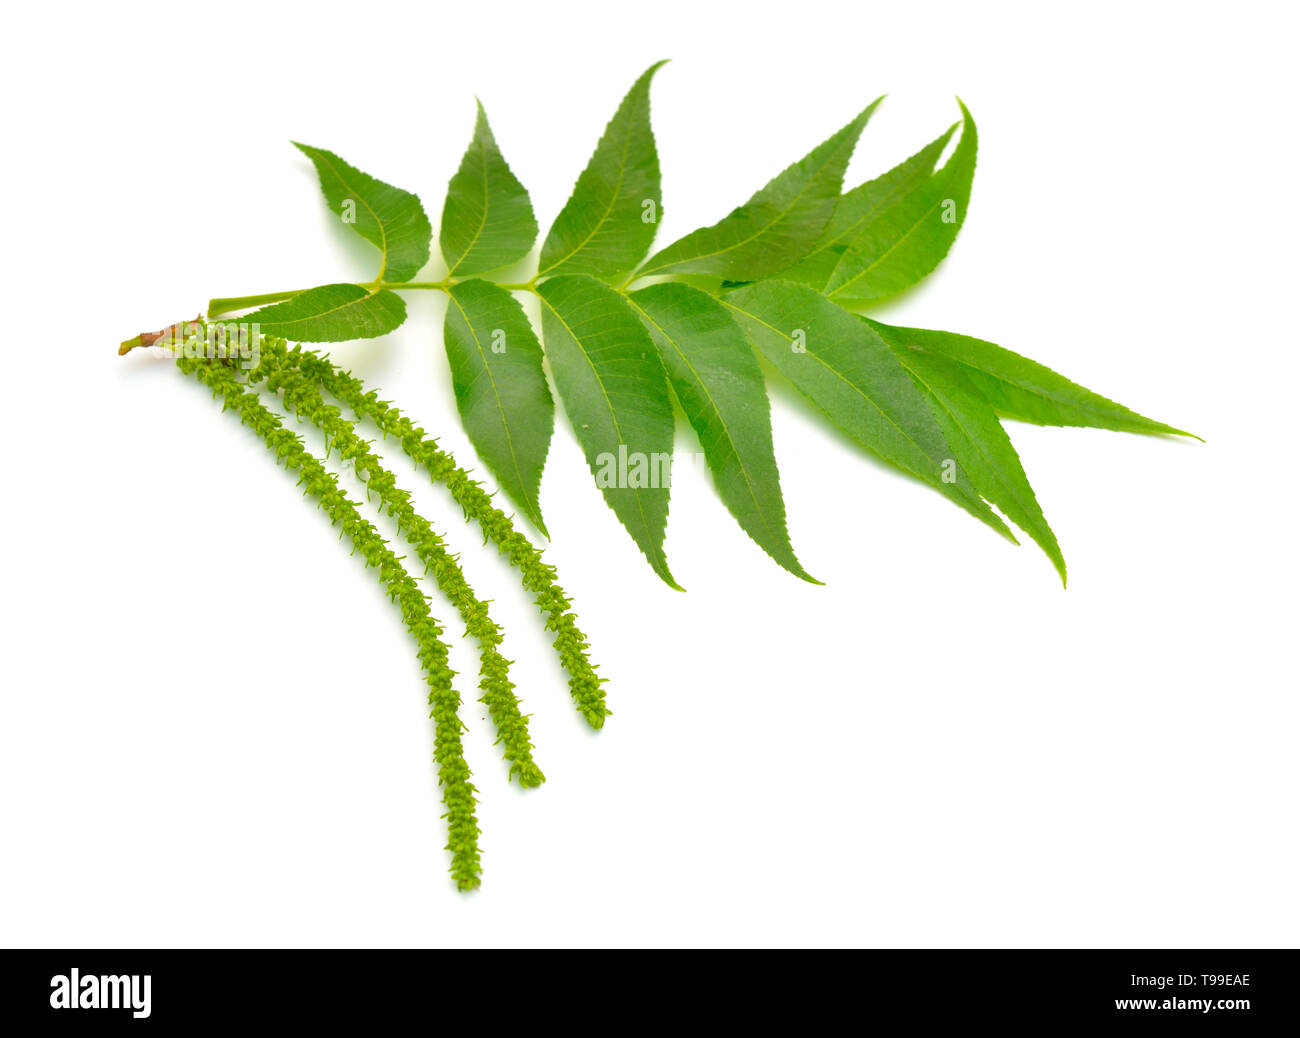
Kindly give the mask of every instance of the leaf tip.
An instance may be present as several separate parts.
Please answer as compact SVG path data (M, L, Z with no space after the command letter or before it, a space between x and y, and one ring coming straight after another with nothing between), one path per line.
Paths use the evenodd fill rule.
M818 586L826 586L824 582L810 575L794 555L792 549L788 549L787 551L782 553L787 558L781 558L770 552L769 553L779 565L789 573L806 582Z
M668 63L670 59L665 58L654 63L642 73L629 92L628 98L639 92L644 92L648 99L650 84L658 70Z
M1143 421L1151 423L1145 431L1151 434L1175 437L1186 437L1205 444L1206 440L1195 433L1141 416Z
M843 138L846 134L851 144L855 146L860 135L876 109L883 100L883 94L860 111L837 135Z
M667 586L676 591L685 593L686 589L677 582L667 567L666 561L661 558L657 561L651 560L651 564L656 573L664 582Z
M650 82L659 69L668 64L671 59L666 58L658 61L649 66L641 75L634 85L633 91L644 85L647 90Z
M1068 587L1066 562L1054 535L1044 520L1045 536L1030 533L1051 563L1061 582L1063 591Z

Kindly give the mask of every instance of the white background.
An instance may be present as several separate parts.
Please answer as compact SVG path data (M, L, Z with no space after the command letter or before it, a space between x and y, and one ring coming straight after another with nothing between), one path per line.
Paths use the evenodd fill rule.
M1283 4L1186 5L833 5L413 4L29 5L6 12L5 250L3 713L0 717L0 942L18 945L1295 945L1300 922L1295 638L1296 167L1292 12ZM893 165L955 120L959 93L979 120L980 154L970 219L948 260L920 289L879 311L885 319L996 340L1207 443L1012 425L1011 432L1071 567L1066 591L1035 547L1014 548L931 491L868 460L776 386L775 438L796 550L826 588L800 584L741 534L699 470L678 469L667 548L685 596L660 585L592 486L567 424L559 424L542 491L555 562L593 642L616 716L596 735L579 721L530 602L438 491L398 463L421 506L444 524L502 623L548 784L527 794L507 784L481 708L467 695L468 751L481 794L485 887L469 897L450 888L421 676L397 612L255 439L162 361L115 355L119 339L201 312L208 298L371 277L374 253L329 217L296 139L333 149L373 174L419 192L434 216L470 135L477 93L546 230L627 85L663 56L652 99L666 194L661 243L716 219L883 91L890 93L852 162L850 185ZM410 293L411 320L393 336L331 351L473 463L455 414L438 332L444 299ZM474 692L474 652L456 642L464 692Z

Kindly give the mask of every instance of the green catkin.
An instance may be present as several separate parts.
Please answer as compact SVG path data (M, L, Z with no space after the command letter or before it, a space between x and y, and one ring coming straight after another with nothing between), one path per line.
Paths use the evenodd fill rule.
M389 597L399 604L405 622L418 647L420 659L430 691L429 702L435 726L435 758L445 803L452 877L461 891L479 887L481 869L474 787L461 743L460 698L453 686L448 650L440 626L431 614L426 597L381 536L342 491L335 477L304 446L297 435L282 426L281 419L260 402L255 392L244 387L230 367L223 363L181 356L177 361L180 370L197 378L222 400L223 409L237 411L242 423L260 435L287 471L298 470L301 484L349 540L368 566L376 569Z
M467 517L477 519L487 538L493 541L519 572L523 583L547 618L546 627L555 633L554 646L569 677L570 691L579 711L593 728L600 728L609 714L600 678L588 655L588 642L571 610L571 602L555 581L556 573L527 538L515 528L510 518L492 504L491 495L429 437L391 404L379 400L375 391L367 391L361 382L318 355L296 347L285 354L284 363L296 365L328 393L345 404L361 419L370 419L383 435L394 437L406 453L435 480L444 483Z
M286 353L282 340L262 339L260 364L247 374L250 385L263 380L270 391L280 393L287 409L316 426L326 436L327 451L336 450L341 460L352 463L357 474L379 500L379 508L395 519L400 533L412 544L421 562L434 576L440 589L455 604L470 635L479 643L481 701L487 706L512 777L517 775L522 786L537 787L545 777L534 761L526 716L522 714L508 674L509 663L498 650L503 640L501 628L491 619L487 605L473 593L456 558L448 552L444 541L410 503L410 493L398 487L394 478L337 407L327 404L308 375L283 363Z

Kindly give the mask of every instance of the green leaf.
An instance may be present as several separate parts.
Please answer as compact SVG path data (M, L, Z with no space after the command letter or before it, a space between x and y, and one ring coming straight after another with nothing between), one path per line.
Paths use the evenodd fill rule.
M1014 541L1006 526L979 496L946 440L926 400L888 346L870 326L807 286L772 280L743 287L723 297L756 349L851 437L886 460L925 481L989 525Z
M481 103L478 103L474 136L458 170L450 182L441 222L440 246L450 274L466 276L496 269L517 261L530 250L539 232L528 193L511 171L497 145Z
M238 319L241 323L257 323L261 334L283 338L297 342L338 342L382 336L402 325L406 315L405 303L399 296L389 290L371 291L355 284L339 283L308 289L283 302L264 307Z
M1077 384L1038 363L992 343L956 333L889 326L871 320L870 325L879 332L906 343L914 350L925 350L952 360L998 414L1039 425L1089 427L1136 433L1181 435L1199 439L1195 434L1152 420Z
M885 214L903 199L920 189L932 176L935 164L956 129L955 125L920 151L886 173L847 192L840 198L830 222L813 250L800 262L776 275L781 279L806 284L823 291L846 252L861 235L870 234Z
M992 408L953 361L912 345L905 332L876 324L872 325L891 348L926 397L962 469L968 474L976 490L1022 529L1043 549L1065 583L1067 569L1055 536L1043 514L1016 451Z
M638 309L663 362L673 388L699 438L720 496L744 531L779 564L800 578L819 584L800 565L791 547L772 441L769 406L762 372L743 334L727 309L707 293L680 283L661 283L633 293L630 301Z
M586 275L563 275L540 284L544 341L555 383L577 437L606 500L661 578L680 591L670 572L662 549L668 512L674 420L662 363L641 321L621 293Z
M487 281L472 279L451 286L444 330L444 341L453 379L457 406L471 442L500 485L542 533L546 534L538 498L540 482L553 429L554 408L542 365L543 353L523 308L509 292Z
M538 276L565 274L586 274L608 281L617 280L632 270L647 252L654 239L661 208L660 169L650 121L649 88L654 72L666 62L660 62L648 69L633 85L610 121L573 192L553 224L541 248Z
M964 125L958 144L948 162L935 174L913 185L863 227L834 269L825 289L828 295L845 306L858 305L895 294L915 284L934 269L947 254L965 219L974 174L977 148L976 124L964 104L960 102Z
M831 218L840 195L843 174L865 124L882 99L877 99L842 129L776 177L741 206L714 225L694 231L654 255L639 272L639 276L677 271L710 274L729 280L746 281L768 276L797 261L813 246Z
M331 210L381 252L381 262L375 281L408 281L428 262L432 235L431 225L417 196L378 180L356 169L331 152L294 142L296 146L311 159L319 175L322 190Z

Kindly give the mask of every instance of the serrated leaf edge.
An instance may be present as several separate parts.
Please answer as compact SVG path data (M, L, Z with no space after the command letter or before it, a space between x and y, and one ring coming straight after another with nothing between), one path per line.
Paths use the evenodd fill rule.
M587 362L600 389L620 441L625 442L617 413L597 369L588 354L581 346L581 340L573 331L571 327L555 307L539 293L538 297L551 312L578 346L579 351ZM674 590L685 592L685 588L681 587L672 576L662 544L663 537L659 537L660 543L655 546L658 559L653 558L638 542L638 546L657 574ZM645 514L642 500L639 495L633 495L641 521L642 528L649 533L653 533L653 527ZM671 495L667 498L669 509L671 508ZM574 277L590 277L587 275L566 275ZM665 531L668 515L666 510L665 517ZM598 284L604 284L593 278Z
M447 296L456 307L469 332L480 355L484 371L492 388L493 398L509 443L511 464L521 488L527 489L530 483L524 477L520 468L518 456L514 446L514 438L506 417L506 413L495 378L488 363L482 342L467 312L453 291L449 291ZM540 501L525 500L518 503L529 519L549 541L550 537L541 515ZM542 461L544 469L545 458L549 453L549 439L546 445L547 449Z
M746 530L747 535L776 563L799 578L820 586L823 582L811 576L799 562L790 538L787 524L783 523L776 527L769 522L765 511L759 501L748 468L743 462L741 452L734 446L737 442L706 384L689 359L663 327L642 307L632 298L628 296L628 302L640 315L643 320L654 327L672 347L695 376L696 381L707 397L710 405L730 444L744 478L749 497L756 513L769 533L778 535L773 538L776 542L784 541L790 549L790 555L795 564L794 569L787 565L763 545ZM736 331L747 344L743 330L736 324ZM777 494L782 497L778 481ZM765 384L762 389L765 397L767 393Z

